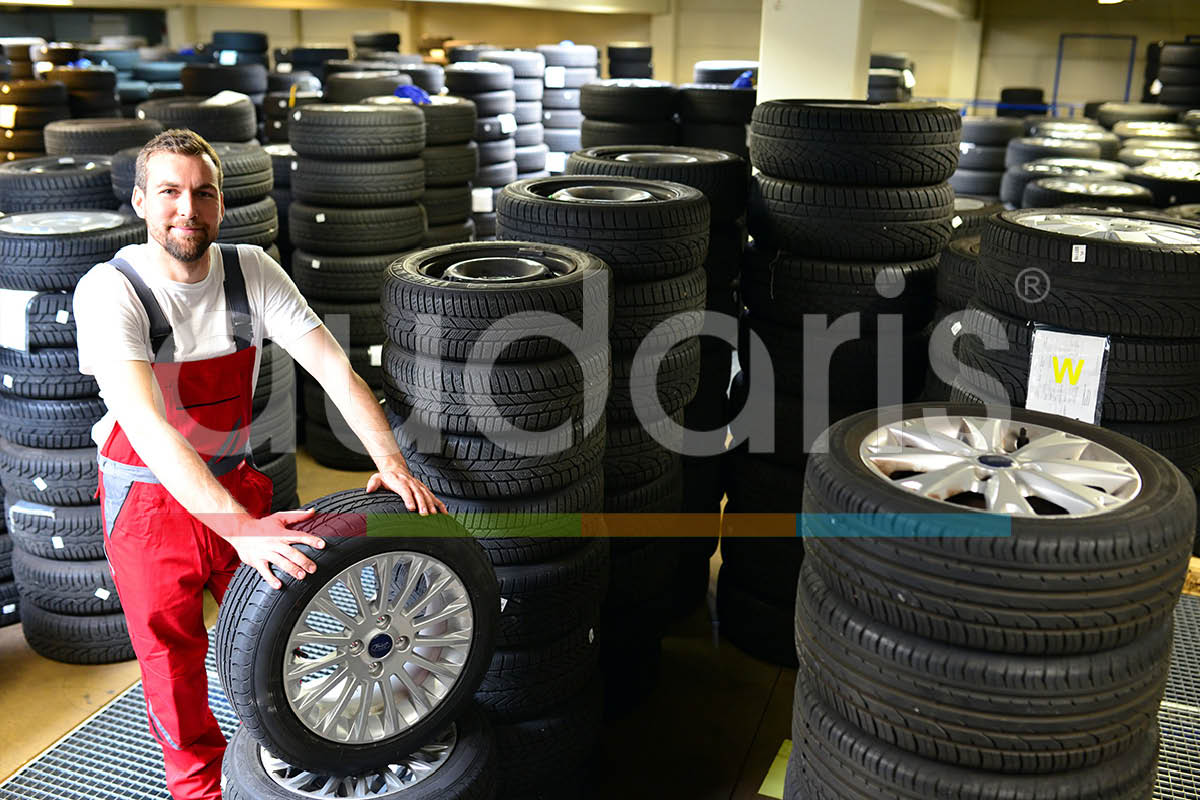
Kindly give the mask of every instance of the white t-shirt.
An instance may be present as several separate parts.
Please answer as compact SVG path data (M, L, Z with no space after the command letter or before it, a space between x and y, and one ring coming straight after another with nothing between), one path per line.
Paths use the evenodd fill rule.
M232 337L232 319L227 307L224 288L224 267L218 246L210 246L210 271L204 280L191 284L176 282L160 276L149 265L147 243L124 246L115 256L128 262L147 285L172 328L175 362L194 361L230 354L236 350ZM105 361L154 360L150 351L148 315L129 281L112 265L100 264L93 267L77 284L72 305L76 322L80 373L94 374L97 366ZM279 264L254 245L237 245L253 326L253 345L257 348L252 381L256 381L263 339L268 338L285 348L322 323ZM98 446L103 446L116 422L111 410L93 427L92 436Z

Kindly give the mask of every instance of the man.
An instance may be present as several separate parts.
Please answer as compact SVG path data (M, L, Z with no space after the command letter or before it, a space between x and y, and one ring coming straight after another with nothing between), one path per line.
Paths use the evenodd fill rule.
M276 341L319 381L365 446L378 469L367 482L367 492L384 487L400 495L409 509L423 514L445 512L445 506L410 473L376 399L279 265L254 246L213 245L224 212L219 158L207 141L190 131L169 130L153 138L138 155L132 206L147 223L148 243L122 248L111 262L97 265L79 282L74 299L81 372L95 375L108 410L92 431L100 450L101 496L106 550L142 673L151 731L163 747L168 787L176 800L220 799L220 766L225 742L208 704L204 661L207 645L202 603L206 587L219 603L239 563L250 564L274 590L283 586L271 567L302 580L316 565L292 544L323 548L320 538L287 529L311 516L312 510L270 514L271 481L245 461L253 388L263 337Z

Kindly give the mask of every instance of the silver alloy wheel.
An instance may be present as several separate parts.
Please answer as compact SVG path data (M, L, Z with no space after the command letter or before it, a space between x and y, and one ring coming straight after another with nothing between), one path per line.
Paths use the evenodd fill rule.
M1200 180L1200 161L1193 160L1189 161L1156 161L1145 162L1137 171L1139 174L1162 179L1192 181Z
M644 190L620 186L596 185L578 185L564 188L556 191L549 195L550 199L569 202L588 202L611 203L642 202L654 200L653 194Z
M290 633L283 658L282 679L289 707L304 726L320 737L345 744L371 744L399 734L427 716L448 696L471 652L474 615L469 595L460 577L443 562L420 552L392 551L364 558L333 577L310 599Z
M491 256L468 259L455 263L444 271L442 277L447 280L467 282L503 283L516 283L554 277L554 273L544 264L533 259L516 257Z
M961 508L1018 516L1082 517L1105 513L1124 505L1139 493L1143 482L1137 469L1120 454L1085 437L1041 425L986 417L946 416L912 418L878 428L863 439L859 455L870 470L882 480L917 495Z
M659 152L634 152L632 153L623 153L617 156L613 160L619 162L645 163L656 164L670 164L699 163L700 159L692 155L681 153Z
M1131 196L1145 193L1143 188L1135 184L1116 181L1081 181L1068 178L1049 178L1040 180L1038 185L1044 188L1076 194L1099 196Z
M310 798L385 798L410 788L437 772L450 757L457 743L457 730L453 725L432 742L394 763L390 763L373 772L350 776L333 776L310 772L292 766L275 757L259 746L259 755L266 776L277 785L295 795Z
M0 218L0 232L30 235L57 235L89 232L117 228L127 223L129 219L115 212L99 211L50 211L46 212L19 213Z
M1012 219L1020 225L1042 231L1087 239L1096 239L1133 244L1169 244L1193 246L1200 245L1200 229L1183 225L1143 218L1109 216L1102 214L1083 214L1040 212L1016 215Z

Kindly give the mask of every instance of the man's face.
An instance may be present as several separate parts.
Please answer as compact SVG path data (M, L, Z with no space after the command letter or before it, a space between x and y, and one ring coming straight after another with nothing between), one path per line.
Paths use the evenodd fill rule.
M223 199L217 187L217 171L210 158L163 152L151 154L146 165L146 190L135 187L132 198L132 206L146 221L149 236L177 260L184 263L192 263L201 258L215 239L223 216Z

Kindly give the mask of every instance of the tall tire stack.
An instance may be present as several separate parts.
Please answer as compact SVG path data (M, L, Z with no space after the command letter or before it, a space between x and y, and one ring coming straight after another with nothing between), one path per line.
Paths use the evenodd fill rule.
M248 96L255 111L255 128L253 133L244 139L232 139L230 135L218 137L221 141L245 141L262 138L264 114L263 105L268 88L267 69L263 53L264 62L194 64L190 64L181 71L181 83L185 96L213 97L225 92L235 92Z
M548 176L546 161L549 150L544 141L543 109L545 58L540 53L529 51L485 51L480 54L480 60L506 64L514 69L514 89L516 100L514 116L517 124L514 140L516 147L514 158L517 164L517 180Z
M709 201L711 222L708 253L704 265L707 281L705 310L736 317L732 285L738 274L745 238L745 200L750 171L746 162L726 152L677 147L644 146L588 148L571 155L567 165L568 175L612 175L647 180L665 180L691 186L703 192ZM698 387L694 399L683 408L684 444L700 446L702 437L691 432L724 431L727 422L726 409L733 345L717 338L703 337L701 341ZM680 615L691 611L707 594L709 559L716 545L715 536L679 541L679 560L673 583L674 608ZM718 516L723 494L719 457L682 455L683 512Z
M1007 169L1002 177L999 200L1009 209L1022 208L1025 188L1031 183L1044 178L1056 177L1089 180L1122 180L1129 173L1129 167L1119 162L1085 158L1055 158L1038 159Z
M727 511L742 513L797 513L799 498L794 489L814 438L828 423L861 410L914 399L922 389L929 360L924 330L932 317L937 258L953 232L954 194L947 181L957 166L961 121L955 111L930 104L872 104L861 102L783 100L760 104L754 111L750 145L752 162L759 172L753 180L749 221L755 244L743 263L740 291L744 308L739 356L747 392L759 381L774 378L776 435L772 454L756 455L740 444L728 457ZM789 591L804 553L799 539L774 549L793 551L787 560L761 542L746 540L734 546L718 580L718 611L722 630L739 648L779 663L791 663L789 610L779 594L769 594L759 576L786 563ZM857 313L859 326L841 335L835 333L836 318ZM807 314L830 315L818 329L803 330L796 324ZM737 537L754 536L744 519L731 521ZM761 365L753 350L761 343L769 360ZM818 353L816 365L805 362Z
M916 64L907 55L898 53L872 53L870 57L868 81L868 102L909 102L912 98L912 90L915 86L914 72Z
M1115 132L1108 131L1098 124L1089 120L1064 120L1051 117L1027 122L1026 127L1029 135L1052 138L1058 138L1096 143L1100 148L1100 159L1114 160L1122 146L1122 138Z
M267 35L261 32L243 31L214 31L212 35L211 49L214 62L222 66L245 65L269 66L269 44Z
M1150 121L1173 122L1177 120L1178 111L1168 106L1154 103L1139 103L1107 102L1101 104L1097 110L1096 121L1106 129L1113 129L1116 124L1123 121Z
M96 209L116 209L119 205L111 190L111 156L76 157L72 156L51 156L0 164L0 213L11 213L91 208Z
M1147 799L1154 789L1158 749L1157 711L1165 689L1171 653L1172 614L1185 578L1196 506L1185 477L1165 459L1122 435L1062 417L1016 409L1009 418L988 417L983 406L908 405L886 426L873 410L836 423L828 433L829 451L812 454L804 482L804 531L809 548L796 597L793 627L799 659L785 797L986 798Z
M271 196L275 171L272 158L258 143L246 144L223 142L213 142L213 147L221 161L223 174L222 193L224 198L225 212L217 237L218 242L255 245L266 250L273 246L279 234L278 208Z
M235 94L220 93L211 97L195 96L184 96L149 100L138 105L136 115L138 119L150 119L159 121L165 129L178 128L190 129L209 141L227 141L247 143L256 140L257 126L255 107L249 98Z
M547 169L552 175L564 173L567 155L582 148L581 133L583 116L580 110L580 89L585 84L598 79L598 50L592 45L546 44L535 48L545 57L547 68L544 75L543 118L545 143L549 150Z
M83 67L57 66L44 73L47 80L61 82L67 87L69 107L73 118L121 117L121 105L116 91L117 77L115 70L104 67Z
M272 144L285 144L289 141L288 134L288 124L293 109L322 102L322 90L318 89L269 91L265 97L263 106L264 112L264 130L266 141Z
M6 108L13 109L0 115L0 161L5 162L39 157L45 155L43 128L49 123L71 117L66 87L59 82L24 79L14 79L0 82L0 97L4 97Z
M679 86L678 107L681 141L684 146L727 151L739 156L744 160L749 161L748 132L756 99L756 90L752 88L739 88L726 84L692 83Z
M1165 105L1192 108L1200 107L1200 43L1164 42L1161 46L1156 72L1151 79L1151 64L1147 64L1147 78L1149 93L1154 101Z
M390 415L409 466L483 546L493 564L502 596L496 652L476 698L495 726L502 760L499 798L579 797L583 763L598 732L600 697L596 671L600 607L608 584L609 544L603 537L582 536L583 515L603 510L603 395L609 381L605 347L576 336L564 343L543 337L545 325L529 321L504 332L483 327L520 311L582 321L607 312L608 268L599 258L564 247L500 242L445 245L411 254L390 266L383 292L389 340L385 347L385 383ZM476 358L500 357L489 366L467 363L473 349ZM506 348L500 341L506 332L519 341Z
M79 374L71 300L76 281L96 263L108 260L119 248L145 239L145 224L109 211L51 211L0 216L0 287L15 299L25 298L19 340L6 338L0 353L0 483L4 484L9 536L14 545L13 570L21 597L20 610L26 641L42 656L69 663L106 663L134 657L104 554L99 507L93 497L97 487L96 448L90 428L105 413L94 378Z
M333 60L350 59L349 49L343 48L314 47L297 47L293 48L276 48L273 54L277 71L285 71L281 65L290 65L290 72L308 71L320 81L324 81L326 74L326 62Z
M1115 123L1112 131L1123 139L1122 148L1115 158L1133 167L1152 160L1184 160L1195 157L1194 152L1178 152L1193 150L1196 146L1197 137L1191 126L1177 122L1129 120Z
M150 100L181 96L183 92L180 77L184 63L180 61L143 61L134 67L133 77L135 82L144 82L147 87L146 99ZM125 101L122 97L123 109L123 116L136 117L137 106L141 101L134 103L132 110L124 107ZM120 87L117 88L120 96Z
M516 180L517 172L515 135L517 130L514 68L506 64L478 60L459 62L449 65L445 72L446 87L450 93L471 100L475 105L477 116L474 138L478 157L478 168L472 180L472 216L477 240L495 239L496 233L495 199L502 187Z
M278 261L288 274L292 275L291 262L293 247L288 226L291 200L291 183L292 163L296 161L297 154L289 144L271 144L263 147L264 152L270 157L274 176L272 188L269 196L274 203L278 228L275 244L280 254Z
M1004 401L1024 407L1031 378L1031 358L1035 325L1053 326L1056 330L1109 338L1103 383L1095 402L1097 424L1110 427L1160 452L1195 481L1200 472L1200 451L1193 442L1200 423L1200 332L1187 310L1197 293L1187 276L1200 262L1200 226L1193 222L1063 208L1060 212L1034 210L1007 212L993 219L983 236L977 278L977 296L965 315L961 359L971 370L959 376L953 396L960 400ZM1015 277L1023 269L1053 269L1054 277L1042 299L1020 295ZM1078 372L1056 376L1086 384L1096 373L1084 372L1086 361L1079 361ZM1096 284L1097 274L1109 275L1113 283ZM1126 286L1123 275L1135 282Z
M670 83L645 79L610 79L589 82L580 89L581 145L585 148L618 145L676 145L679 141L679 127L676 121L678 90Z
M653 52L650 43L640 42L611 42L607 45L608 71L608 77L614 79L654 79L652 60Z
M323 549L309 551L318 571L302 583L280 573L287 589L274 592L251 567L240 568L232 579L217 621L214 651L221 686L241 724L226 749L222 766L222 796L228 800L298 800L331 793L345 797L400 796L414 800L480 800L494 797L499 761L494 734L472 699L493 656L501 602L496 579L480 546L446 515L422 518L407 511L401 498L389 492L342 491L314 501L316 515L299 527L325 541ZM331 698L327 661L342 665L334 679L346 692Z
M609 514L678 513L682 508L681 426L684 409L696 394L700 367L699 314L705 303L706 276L704 269L710 225L708 203L701 191L678 183L592 175L535 179L512 184L501 193L498 208L499 235L504 239L553 243L582 250L602 259L613 270L613 317L610 332L613 384L607 407L607 444L604 457L604 511ZM603 644L602 663L610 696L618 704L637 702L656 683L661 639L672 608L672 586L663 579L674 573L680 551L676 541L643 537L639 535L614 538L608 593L602 620Z
M1099 143L1044 136L1025 136L1011 139L1006 146L1004 165L1006 172L1018 169L1025 164L1043 159L1061 159L1065 158L1099 160L1101 149Z
M1180 161L1151 161L1132 169L1127 180L1149 190L1153 194L1154 205L1161 208L1200 203L1200 151L1196 151L1196 160Z
M290 123L291 144L297 155L292 168L289 231L295 249L292 255L292 275L298 287L345 347L356 370L378 394L382 387L382 346L384 335L379 297L385 270L399 256L419 244L426 230L424 212L417 202L425 188L425 168L421 157L426 137L425 117L413 105L317 105L295 110ZM312 381L304 380L305 448L317 462L334 469L370 470L374 464L331 401Z

